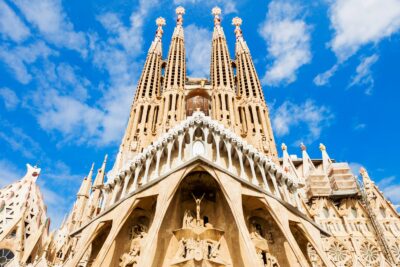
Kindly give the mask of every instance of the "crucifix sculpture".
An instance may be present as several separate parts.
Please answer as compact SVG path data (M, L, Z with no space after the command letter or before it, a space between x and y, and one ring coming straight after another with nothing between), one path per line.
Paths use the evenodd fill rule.
M200 206L201 202L205 195L205 194L204 192L201 198L196 198L194 194L192 193L191 193L193 198L194 198L196 205L196 219L197 223L200 223Z

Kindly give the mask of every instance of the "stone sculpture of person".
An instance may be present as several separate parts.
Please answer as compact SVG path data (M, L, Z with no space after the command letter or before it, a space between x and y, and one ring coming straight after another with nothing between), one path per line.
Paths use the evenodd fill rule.
M200 216L200 208L201 202L205 195L205 193L203 194L201 198L196 198L192 192L192 195L195 201L196 205L196 221L199 225L201 219Z

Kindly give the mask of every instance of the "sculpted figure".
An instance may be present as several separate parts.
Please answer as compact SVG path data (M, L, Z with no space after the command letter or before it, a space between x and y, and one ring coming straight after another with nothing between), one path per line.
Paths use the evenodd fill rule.
M197 199L192 192L192 197L194 198L196 205L196 221L199 225L201 219L200 216L200 206L201 202L205 195L205 192L202 196L202 197Z
M191 211L190 210L186 210L184 214L183 223L182 229L183 228L193 228L193 221L194 219Z

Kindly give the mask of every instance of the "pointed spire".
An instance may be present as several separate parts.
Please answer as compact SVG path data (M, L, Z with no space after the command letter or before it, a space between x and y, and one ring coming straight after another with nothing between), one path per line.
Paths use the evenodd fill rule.
M186 77L186 68L185 51L184 40L183 19L183 14L185 13L185 9L181 6L176 9L177 19L177 23L173 34L172 39L169 50L167 64L165 74L165 90L183 88Z
M106 153L102 166L98 171L92 187L96 189L97 188L102 185L103 185L104 181L105 173L106 164L108 156Z
M212 10L212 14L214 17L214 27L212 45L211 71L211 80L212 84L215 88L220 87L225 87L229 90L234 91L235 86L234 81L233 68L232 70L230 55L223 30L220 24L221 22L220 15L222 10L218 7L214 7Z
M176 26L174 30L172 38L179 38L184 39L183 22L183 16L185 13L185 9L181 6L180 6L175 9L177 15Z
M329 156L326 150L326 148L324 144L320 143L319 148L320 149L322 153L323 167L324 171L327 173L329 167L332 163L332 161Z
M245 52L250 53L249 49L246 42L244 40L241 28L240 27L242 24L242 19L238 17L236 17L232 19L232 25L236 26L234 31L236 36L236 45L235 49L236 53L240 53L238 54Z
M211 13L214 17L214 28L213 39L218 38L218 37L225 38L225 36L223 30L221 26L221 19L220 17L221 13L221 9L217 6L213 8Z
M256 147L260 147L267 154L275 158L277 157L277 150L273 135L268 108L264 99L263 91L248 47L244 39L241 27L243 21L238 16L232 19L232 23L235 27L234 31L236 36L235 54L236 76L236 93L242 103L242 107L239 107L239 112L243 118L241 124L242 131L246 134L249 132L255 133L254 142L257 142Z
M154 53L158 55L162 55L162 39L163 31L162 26L166 25L165 19L162 17L160 17L156 19L156 25L158 26L155 37L149 49L148 53Z
M367 187L368 186L372 183L374 182L371 180L367 171L364 167L361 167L359 171L362 177L363 184Z
M307 177L311 171L313 171L316 169L312 161L307 152L307 150L306 146L302 143L301 142L300 147L302 151L303 167L303 177Z
M295 167L293 163L292 159L289 154L287 150L287 147L285 143L282 143L281 147L283 154L283 161L282 166L285 172L294 175L299 181L299 177L298 175Z
M90 190L92 181L92 177L94 168L94 164L93 162L90 170L88 176L83 179L81 186L78 192L77 196L84 196L89 197Z

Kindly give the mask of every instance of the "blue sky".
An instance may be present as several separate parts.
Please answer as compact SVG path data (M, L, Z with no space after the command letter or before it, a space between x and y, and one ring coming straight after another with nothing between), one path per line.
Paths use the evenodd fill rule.
M304 141L312 158L321 157L318 147L320 142L324 143L331 157L339 161L347 161L357 173L360 166L365 166L374 180L394 203L400 204L400 172L398 151L400 146L396 137L399 130L400 68L400 0L252 1L217 0L213 1L187 0L159 1L154 0L116 1L0 0L0 147L0 185L4 185L24 176L26 163L36 164L43 169L39 182L55 228L71 207L80 183L93 162L99 167L105 154L109 154L109 170L112 165L125 127L136 85L147 51L156 31L155 19L162 15L168 23L164 28L163 49L165 58L175 22L174 8L182 4L186 9L184 20L188 70L188 76L208 77L213 20L210 9L217 4L223 10L222 22L232 57L235 39L231 23L232 17L239 16L243 19L242 31L251 51L270 109L277 144L287 143L290 154L300 154L299 143Z

